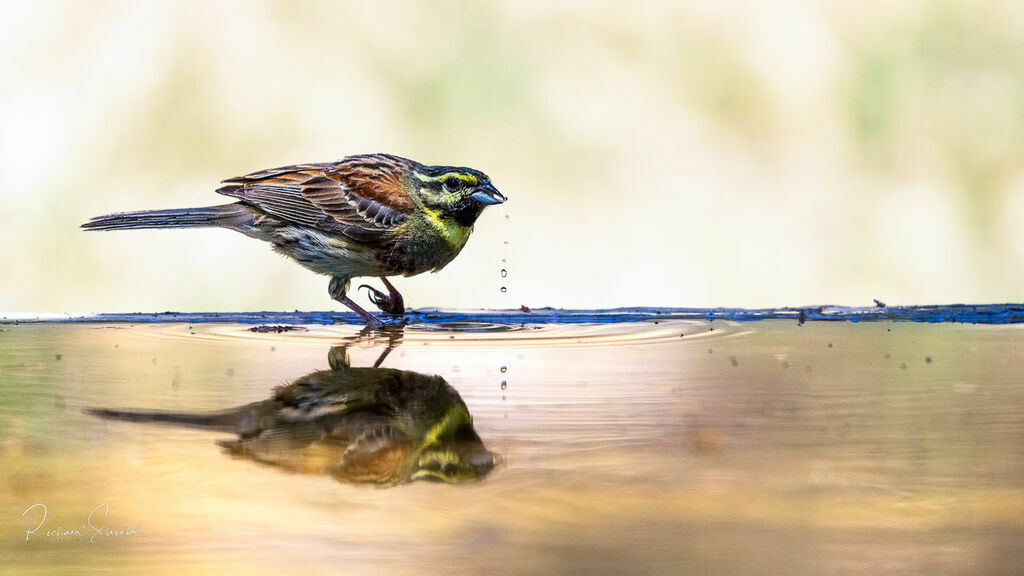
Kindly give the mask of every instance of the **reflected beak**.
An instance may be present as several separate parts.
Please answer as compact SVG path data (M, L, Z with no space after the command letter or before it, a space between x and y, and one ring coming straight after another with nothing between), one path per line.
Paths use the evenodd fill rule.
M492 184L488 183L484 185L477 187L475 191L469 196L473 199L485 205L501 204L507 200Z

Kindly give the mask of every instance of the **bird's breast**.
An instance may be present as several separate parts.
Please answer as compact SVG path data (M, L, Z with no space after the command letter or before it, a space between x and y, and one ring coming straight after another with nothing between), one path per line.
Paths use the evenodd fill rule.
M392 247L381 254L387 266L406 276L410 276L443 268L457 256L465 245L473 228L463 226L441 217L430 210L423 217L412 220L405 231Z

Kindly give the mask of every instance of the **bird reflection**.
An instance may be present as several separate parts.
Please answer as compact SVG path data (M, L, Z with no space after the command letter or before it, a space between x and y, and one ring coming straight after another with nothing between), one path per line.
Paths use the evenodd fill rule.
M343 483L393 486L419 480L461 483L481 479L499 463L501 457L487 450L474 429L471 415L459 394L441 377L403 370L377 367L391 348L390 344L373 368L351 367L345 345L332 348L328 356L330 369L313 372L277 389L269 399L216 413L202 414L95 409L88 412L101 418L137 422L157 422L236 433L239 439L219 442L228 454L294 472L330 475Z

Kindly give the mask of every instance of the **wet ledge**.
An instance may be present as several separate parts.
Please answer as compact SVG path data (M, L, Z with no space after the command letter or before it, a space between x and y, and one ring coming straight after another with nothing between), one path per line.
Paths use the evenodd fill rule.
M645 307L590 310L575 310L540 308L525 312L521 310L446 310L430 309L410 310L407 314L408 323L434 324L467 322L516 325L523 324L571 324L639 322L653 320L706 320L754 321L774 319L787 319L801 323L811 321L901 321L933 323L1011 324L1024 322L1024 304L989 304L979 305L954 304L950 305L851 307L823 305L817 306L755 309L731 308L657 308ZM363 324L362 319L351 313L328 311L265 312L173 312L147 313L108 313L84 315L60 314L9 314L0 316L0 324L37 323L166 323L170 322L302 325Z

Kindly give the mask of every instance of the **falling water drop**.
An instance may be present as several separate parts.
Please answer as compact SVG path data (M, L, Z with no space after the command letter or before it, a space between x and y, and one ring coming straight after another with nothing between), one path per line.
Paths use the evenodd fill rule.
M502 390L505 390L507 387L507 382L503 380L500 386Z
M506 373L507 371L507 366L502 365L500 368L500 372L502 373Z
M503 293L507 293L507 287L502 286L500 289L500 292Z
M505 269L501 269L500 274L502 278L508 277L507 276L507 270Z

